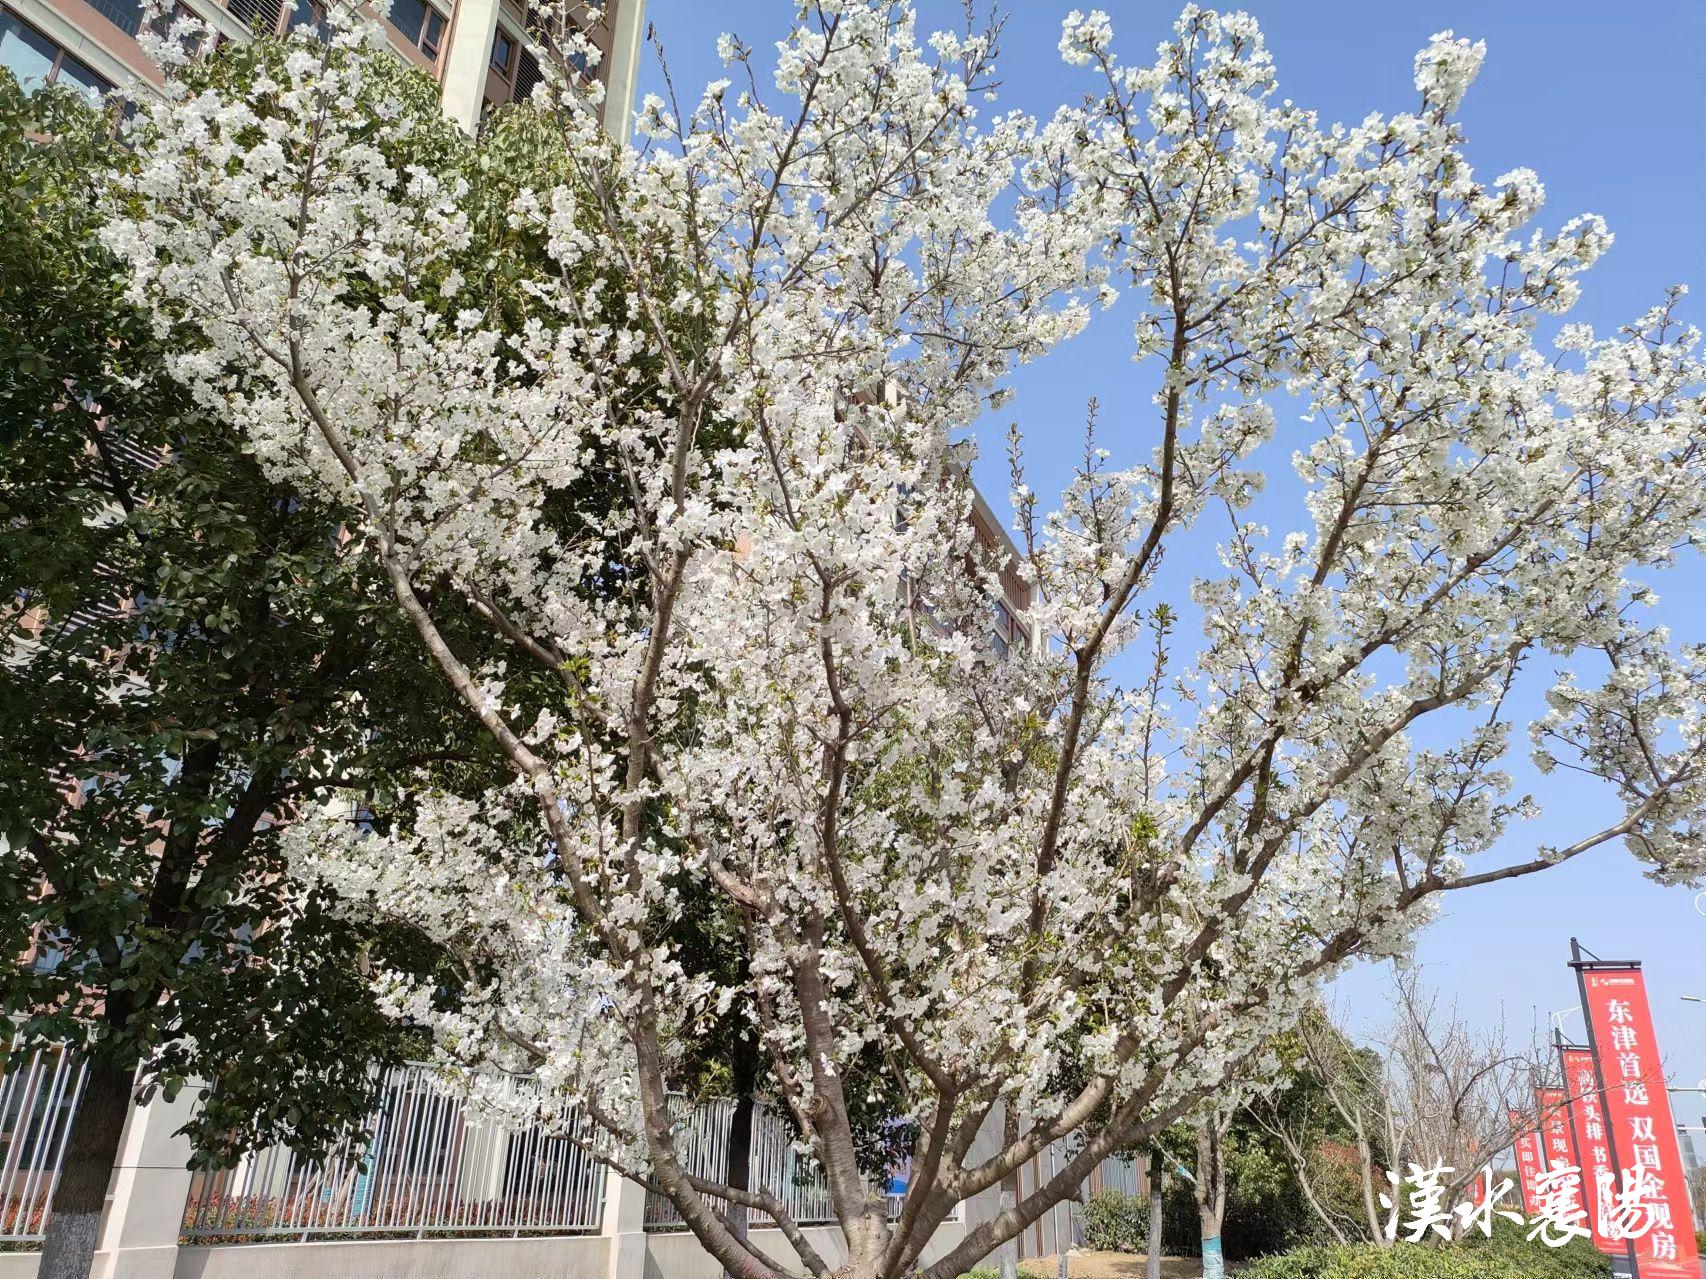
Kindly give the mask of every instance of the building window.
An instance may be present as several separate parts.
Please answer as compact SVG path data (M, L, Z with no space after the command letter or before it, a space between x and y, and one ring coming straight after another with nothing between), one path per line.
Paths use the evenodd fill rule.
M330 33L324 5L318 0L295 0L287 28L291 30L306 26L312 28L316 38L325 41L329 39Z
M52 937L44 935L35 953L32 964L33 970L39 973L51 973L59 967L66 957L67 952L57 934Z
M171 27L180 19L197 19L197 15L180 2L171 7L170 12L162 10L151 23L151 28L162 40L171 38ZM177 45L187 54L194 54L201 41L203 33L193 34L186 30L178 36Z
M25 90L32 90L44 84L58 84L82 91L97 107L113 85L54 42L24 23L8 10L0 9L0 65L11 71Z
M1016 648L1022 650L1028 647L1029 638L1026 629L1017 619L1005 602L996 601L992 629L992 647L998 656L1005 657Z
M543 79L541 68L536 58L526 47L521 47L512 101L524 102L530 99L534 89Z
M515 57L515 41L500 28L495 35L490 62L491 70L507 81L510 77Z
M224 0L225 9L257 36L268 36L278 32L283 15L282 0Z
M142 23L141 5L139 0L88 0L92 8L126 35L135 36L139 33Z
M436 64L446 24L444 16L423 0L395 0L388 16L390 22L400 34Z

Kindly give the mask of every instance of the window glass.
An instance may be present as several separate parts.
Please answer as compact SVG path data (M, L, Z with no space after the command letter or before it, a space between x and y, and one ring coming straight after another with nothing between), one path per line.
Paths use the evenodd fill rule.
M133 36L140 31L142 23L141 5L139 0L89 0L91 7L125 33Z
M111 84L80 61L67 54L62 59L55 83L73 86L83 91L94 105L99 105L104 95L112 88Z
M316 36L323 41L329 39L329 31L324 6L317 0L295 0L288 26L292 30L302 26L313 27Z
M509 74L514 52L514 42L500 28L495 36L491 60L491 68L507 78Z
M388 15L389 22L412 44L418 43L425 19L427 7L423 0L394 0Z
M51 42L23 24L8 13L0 11L0 64L10 70L24 88L32 89L48 82L51 76L57 49Z
M419 47L430 56L436 58L445 26L445 19L436 10L428 7L425 27L419 42Z

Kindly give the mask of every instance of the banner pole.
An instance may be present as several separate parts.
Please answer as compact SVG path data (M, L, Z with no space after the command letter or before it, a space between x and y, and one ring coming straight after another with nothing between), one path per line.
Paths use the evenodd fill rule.
M1579 999L1585 1026L1586 1039L1602 1111L1606 1116L1607 1147L1613 1179L1614 1192L1624 1185L1618 1150L1618 1142L1614 1124L1610 1120L1610 1109L1607 1101L1604 1070L1594 1030L1592 1013L1589 1004L1584 973L1590 962L1583 959L1583 950L1577 938L1571 937L1571 965L1576 974ZM1619 1258L1612 1256L1614 1279L1641 1279L1634 1240L1624 1239L1623 1270L1618 1267ZM1594 964L1639 969L1639 961L1612 965L1595 959Z

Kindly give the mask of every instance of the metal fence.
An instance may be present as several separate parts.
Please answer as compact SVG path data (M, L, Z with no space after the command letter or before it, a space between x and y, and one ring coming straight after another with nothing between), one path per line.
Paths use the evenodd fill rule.
M824 1175L811 1157L796 1150L787 1125L776 1111L761 1103L753 1108L749 1184L769 1191L778 1197L798 1225L810 1225L832 1223L834 1216ZM687 1173L719 1182L726 1181L728 1155L735 1101L723 1098L692 1107L684 1098L671 1097L671 1113L674 1120L677 1157ZM677 1208L654 1188L647 1195L645 1220L648 1231L679 1228L684 1224ZM708 1202L718 1211L725 1207L722 1200L707 1196Z
M346 1145L318 1164L280 1147L246 1157L233 1169L193 1174L181 1227L184 1240L202 1243L339 1238L414 1238L480 1235L549 1235L597 1231L602 1219L606 1170L575 1141L554 1131L589 1137L590 1125L569 1108L558 1125L513 1127L473 1110L428 1067L413 1065L389 1073L365 1127L373 1136L364 1149ZM85 1075L81 1055L59 1050L18 1051L14 1042L0 1062L0 1243L40 1242ZM834 1222L825 1176L808 1154L797 1149L781 1113L761 1104L754 1109L749 1183L775 1194L800 1226ZM677 1152L688 1172L717 1181L725 1179L734 1101L726 1099L695 1106L675 1097ZM653 1190L646 1195L646 1229L667 1230L683 1224L674 1205ZM1120 1183L1131 1169L1111 1169L1104 1182ZM503 1087L526 1091L532 1084L511 1078ZM888 1195L891 1217L898 1211L899 1195ZM906 1169L895 1169L894 1182L904 1186Z
M1106 1191L1132 1196L1142 1193L1142 1180L1134 1157L1114 1155L1106 1158L1093 1170L1087 1183L1087 1189L1090 1194Z
M553 1135L538 1125L515 1129L471 1110L426 1067L412 1066L392 1071L367 1122L373 1138L364 1150L346 1146L317 1166L284 1149L273 1149L244 1159L235 1169L194 1176L181 1229L186 1240L232 1242L323 1237L414 1238L494 1234L543 1235L598 1230L603 1209L604 1171L573 1139ZM563 1111L564 1130L585 1138L574 1126L587 1122L571 1110ZM504 1085L519 1090L531 1087L522 1080Z
M18 1051L16 1039L8 1044L0 1068L0 1243L40 1242L63 1158L71 1119L84 1084L86 1064L78 1053L56 1049L39 1049L27 1053Z

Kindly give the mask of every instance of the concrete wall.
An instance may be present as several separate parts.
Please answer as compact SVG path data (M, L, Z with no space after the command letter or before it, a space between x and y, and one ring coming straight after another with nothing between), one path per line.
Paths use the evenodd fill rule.
M610 1266L613 1243L609 1236L588 1235L550 1238L507 1238L247 1244L179 1247L171 1279L613 1279ZM646 1234L642 1274L620 1275L616 1279L718 1279L723 1269L688 1231ZM780 1264L796 1268L799 1260L779 1230L754 1230L753 1241ZM833 1266L846 1257L838 1230L815 1226L805 1231L815 1248ZM38 1253L0 1253L0 1279L34 1279ZM948 1223L938 1233L925 1255L926 1262L940 1256L963 1236L960 1223Z
M229 1245L179 1248L174 1279L539 1279L606 1279L610 1241L597 1235L572 1237L334 1242Z
M179 1247L169 1279L607 1279L611 1240L596 1235L548 1238L470 1238L466 1239L247 1244ZM0 1253L0 1279L34 1279L39 1253Z

